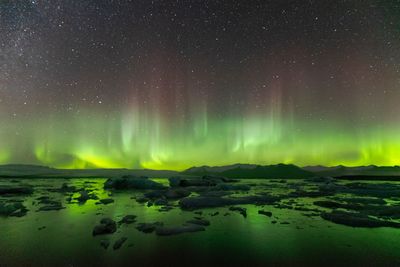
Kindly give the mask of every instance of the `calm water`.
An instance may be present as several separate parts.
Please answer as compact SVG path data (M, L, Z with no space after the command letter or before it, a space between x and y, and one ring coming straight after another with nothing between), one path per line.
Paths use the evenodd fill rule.
M305 216L303 211L276 208L264 205L263 209L273 212L272 218L257 214L260 208L253 205L240 205L247 208L248 214L247 218L231 211L229 216L223 216L229 208L203 209L203 216L212 223L204 232L190 233L166 237L143 233L135 229L135 224L120 226L115 234L92 237L92 229L103 217L110 217L117 221L127 214L138 215L137 222L151 222L160 221L167 225L180 225L195 216L194 212L180 210L179 206L168 212L158 212L159 207L150 207L136 202L133 197L142 195L141 191L113 193L111 197L116 201L108 205L96 205L93 199L82 205L77 203L67 204L65 195L55 192L49 194L48 188L58 188L65 182L80 187L94 188L99 198L105 198L112 193L103 190L104 179L47 179L45 180L27 180L22 182L35 185L35 193L31 196L22 198L30 211L23 217L0 217L0 266L213 266L256 266L275 265L280 266L297 265L308 266L321 265L325 266L344 265L394 266L400 264L400 229L386 228L369 229L347 227L322 220L319 216ZM66 209L56 211L36 212L39 206L34 205L35 199L44 195L50 195L53 199L62 201ZM259 184L255 190L268 190L272 182L264 180L246 180L245 183ZM112 250L113 241L126 236L127 242L118 250ZM110 239L111 246L106 250L99 245L101 239ZM277 186L274 182L276 193L289 191L287 185ZM314 199L303 198L297 201L309 206ZM221 213L217 216L209 216L216 211ZM3 179L0 183L11 183ZM157 179L164 183L168 182L163 179ZM37 230L45 225L44 230ZM290 224L280 224L286 221ZM277 223L271 224L274 219Z

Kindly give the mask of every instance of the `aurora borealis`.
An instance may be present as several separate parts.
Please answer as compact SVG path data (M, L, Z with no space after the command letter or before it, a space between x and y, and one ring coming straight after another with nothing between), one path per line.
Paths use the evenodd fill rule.
M397 1L219 1L144 1L44 0L24 1L1 0L0 6L0 163L38 164L66 168L143 168L180 170L196 165L220 165L236 163L318 165L400 165L400 7Z

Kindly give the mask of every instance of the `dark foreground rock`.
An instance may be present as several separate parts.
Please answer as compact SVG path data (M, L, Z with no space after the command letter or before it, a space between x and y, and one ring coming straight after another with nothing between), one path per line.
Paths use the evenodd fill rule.
M113 249L116 250L120 248L121 248L122 245L126 242L127 238L125 237L121 237L120 239L116 240L113 246Z
M104 199L100 199L96 204L102 204L106 205L109 204L114 203L114 199L108 198Z
M180 234L184 233L188 233L201 231L205 231L205 228L202 226L194 224L188 224L190 225L174 226L168 226L170 227L165 226L161 226L156 228L156 234L160 236L167 236Z
M105 249L107 249L109 247L110 243L110 242L111 241L107 240L104 239L100 241L100 246L104 248Z
M189 224L194 224L202 226L208 226L210 225L210 221L203 219L193 219L186 222Z
M80 194L76 199L79 203L83 204L90 199L97 200L98 198L95 194L90 192L86 190L83 190L78 193Z
M21 202L0 202L0 216L9 216L20 217L25 216L28 210Z
M190 191L183 188L170 188L166 190L156 190L148 192L145 193L144 196L145 199L157 199L161 198L170 199L178 199L186 197L190 195L191 193Z
M29 186L9 186L1 185L0 188L0 195L28 195L33 193L33 187Z
M325 212L321 213L321 217L326 220L330 221L334 223L339 224L355 227L366 227L370 228L383 227L389 227L400 228L400 223L390 221L386 221L373 218L365 214L349 212L335 210L331 212Z
M193 178L173 177L169 178L169 182L171 187L193 187L191 186L200 187L210 187L215 186L219 184L226 183L230 183L237 182L240 180L230 179L229 179L225 177L206 175L200 178Z
M259 209L258 214L264 215L270 217L272 216L272 212L268 211L260 210Z
M113 220L109 218L103 218L100 222L100 224L95 226L92 232L93 236L107 234L111 234L115 232L117 228L116 222Z
M136 229L142 232L147 233L151 233L155 231L157 227L162 227L163 225L163 223L159 222L155 222L153 223L141 223L137 225Z
M219 184L215 186L214 190L227 191L247 191L251 189L252 188L248 185L240 184Z
M51 201L49 200L45 202L46 204L38 209L38 211L57 211L65 208L60 201Z
M136 217L138 216L134 215L127 215L123 217L119 223L122 224L131 224L135 222L136 222Z
M231 211L235 211L239 212L242 216L246 218L247 216L247 212L246 208L238 207L230 207L229 210Z
M159 183L155 182L151 180L146 177L142 177L124 176L125 177L117 178L111 178L106 181L103 188L108 189L126 190L129 189L140 189L144 190L149 189L163 189L166 187L165 186Z
M271 204L280 199L277 197L266 195L258 195L256 196L232 197L206 197L202 196L196 197L190 197L181 199L179 203L180 207L185 210L191 210L203 208L221 207L225 206L245 204Z
M375 183L377 184L370 183L366 183L357 182L353 183L348 183L342 191L342 192L360 196L365 196L379 198L390 198L399 197L400 195L400 185L392 183Z
M214 186L218 183L217 182L210 180L194 178L185 178L173 177L169 179L170 185L172 187L188 187L199 186L201 187Z

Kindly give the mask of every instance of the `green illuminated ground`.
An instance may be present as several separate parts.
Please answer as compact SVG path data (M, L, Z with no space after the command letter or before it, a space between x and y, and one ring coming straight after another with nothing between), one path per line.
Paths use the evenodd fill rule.
M29 210L24 217L0 217L0 225L2 232L0 243L1 263L7 266L92 266L163 266L167 263L176 266L235 266L244 263L254 266L276 265L281 266L293 265L300 266L336 266L395 265L399 264L398 252L400 248L399 229L391 227L365 228L336 224L321 218L319 213L332 210L314 205L314 201L325 200L342 201L351 197L368 200L373 198L366 196L358 196L359 191L318 197L289 197L290 192L313 192L323 185L319 182L300 180L290 180L286 181L250 179L238 183L252 185L252 189L247 192L242 191L230 192L234 196L239 197L248 195L269 194L286 197L272 205L238 205L247 209L247 218L226 207L208 208L192 211L179 209L179 201L170 201L173 210L165 212L159 212L160 206L152 206L136 201L147 191L133 190L118 192L103 189L104 179L39 179L16 182L8 179L2 179L0 185L15 186L21 184L29 184L35 187L34 194L26 196L1 196L0 201L20 200ZM137 225L142 222L162 222L168 226L182 225L188 220L199 216L210 221L211 225L206 227L205 231L169 236L159 236L154 233L144 233L137 230ZM92 237L92 229L105 216L117 221L127 214L137 215L137 222L129 225L119 225L116 233ZM91 191L100 199L111 197L116 202L106 205L98 205L96 199L79 204L75 199L80 193L67 194L52 191L59 188L64 183ZM398 207L399 200L390 196L400 188L399 182L362 182L362 184L378 188L385 185L386 191L368 191L368 194L385 193L387 205ZM65 208L58 211L37 211L41 206L39 197L48 196L55 201L60 201ZM122 236L128 239L120 249L113 251L112 244ZM356 188L354 182L333 182L340 188ZM101 240L110 240L111 246L106 250L100 246ZM272 217L257 214L260 209L272 212ZM167 186L167 179L153 179ZM394 223L399 220L388 219ZM190 197L195 197L199 193L195 193ZM73 201L67 200L70 195Z

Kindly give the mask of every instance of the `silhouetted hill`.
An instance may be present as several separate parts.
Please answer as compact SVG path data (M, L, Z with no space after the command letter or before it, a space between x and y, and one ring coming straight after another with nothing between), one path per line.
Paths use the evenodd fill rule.
M248 164L236 164L232 165L215 167L204 166L200 167L193 167L183 172L184 174L199 175L199 176L206 175L217 175L224 176L230 178L285 178L289 179L296 178L306 178L314 176L313 173L302 169L294 165L289 164L289 165L284 164L270 165L265 166Z

